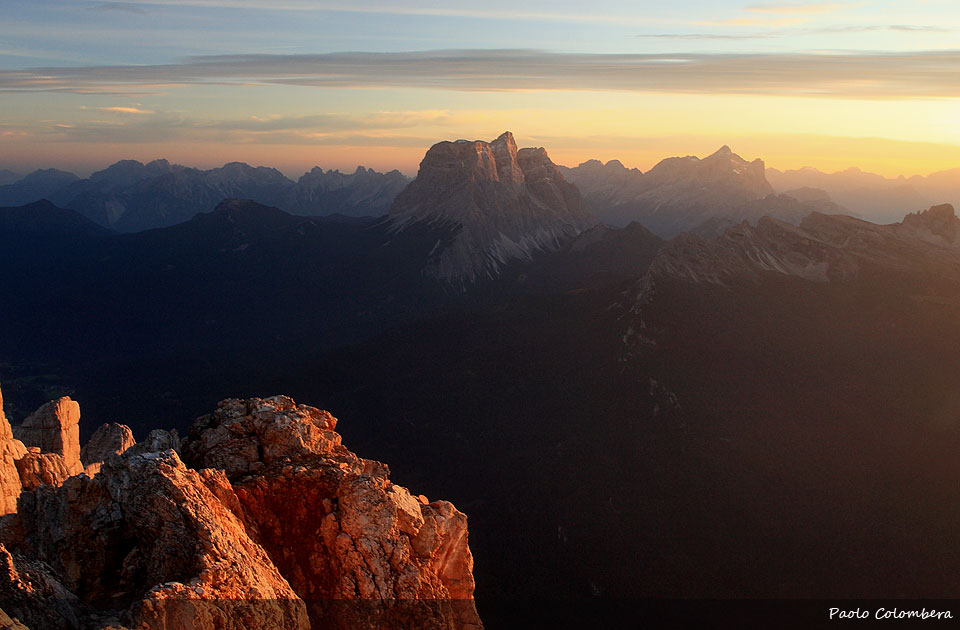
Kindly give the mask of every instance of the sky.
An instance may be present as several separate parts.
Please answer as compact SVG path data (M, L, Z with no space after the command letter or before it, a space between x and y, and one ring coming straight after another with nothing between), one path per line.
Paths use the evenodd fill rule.
M742 156L782 169L812 166L828 172L854 166L889 176L923 174L960 166L960 9L955 0L861 0L829 2L724 0L577 0L486 0L482 3L447 0L167 0L112 2L56 0L4 0L4 19L0 24L0 167L24 173L38 167L58 167L85 175L120 159L166 159L191 166L214 167L233 160L275 167L294 177L315 165L351 171L358 165L413 174L427 148L440 140L493 139L506 129L514 133L520 146L544 146L555 162L572 166L593 157L647 170L663 157L710 154L725 143Z

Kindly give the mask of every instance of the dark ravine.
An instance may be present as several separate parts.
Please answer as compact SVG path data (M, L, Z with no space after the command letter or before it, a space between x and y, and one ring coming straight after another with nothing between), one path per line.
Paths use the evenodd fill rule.
M90 458L97 452L105 461L90 462L82 473L77 427L80 407L67 397L47 405L12 432L0 408L0 506L7 515L0 518L0 622L6 628L41 630L93 628L160 630L335 629L366 627L467 630L483 628L473 602L473 560L467 541L467 517L446 501L431 501L389 481L387 465L360 458L342 446L333 415L279 395L268 399L223 400L213 413L199 418L183 441L175 431L153 431L144 442L131 444L126 427L105 424L83 451ZM33 456L37 466L22 465ZM44 473L38 484L35 469Z

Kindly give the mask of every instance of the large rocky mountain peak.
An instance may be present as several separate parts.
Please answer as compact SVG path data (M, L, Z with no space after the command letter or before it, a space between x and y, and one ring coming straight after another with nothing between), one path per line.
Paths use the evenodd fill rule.
M491 142L462 140L435 144L425 155L417 177L394 201L390 215L401 230L408 223L424 221L448 223L457 233L447 245L439 244L429 271L439 278L460 287L484 277L496 277L503 265L512 259L529 259L536 251L557 249L562 241L571 238L593 223L575 186L567 182L542 148L518 149L513 134L506 132Z

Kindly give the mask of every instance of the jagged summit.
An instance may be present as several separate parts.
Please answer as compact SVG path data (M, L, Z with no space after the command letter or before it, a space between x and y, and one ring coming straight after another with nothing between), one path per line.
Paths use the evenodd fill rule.
M921 211L915 214L908 215L908 217L913 216L926 217L924 218L939 220L948 220L956 218L954 206L950 204L939 204L931 207L925 211Z
M947 245L957 244L957 237L960 232L960 220L956 217L954 207L950 204L939 204L931 207L924 211L908 214L901 223L902 230L911 232L924 240Z
M500 181L515 186L521 186L524 181L524 174L518 163L518 148L512 133L508 131L502 134L490 144L496 163L497 175Z
M399 228L412 221L448 222L457 233L452 242L436 251L430 266L431 273L456 285L473 282L482 277L494 277L508 260L529 258L536 250L556 249L562 240L572 237L594 222L584 207L576 187L568 183L542 147L518 149L513 134L507 131L491 142L477 141L440 142L430 148L421 163L417 178L398 195L389 213Z
M121 160L105 168L90 175L89 180L112 189L132 186L143 180L164 175L176 171L185 169L186 167L171 164L165 159L158 159L145 164L136 160Z
M731 150L727 145L723 145L719 150L702 159L692 156L684 158L667 158L656 165L645 175L651 187L670 185L676 185L676 189L670 191L688 197L695 195L697 188L707 184L725 184L730 188L729 192L740 192L753 198L765 196L774 192L765 177L763 161L759 158L749 162Z
M590 170L596 172L601 172L605 169L609 172L615 172L626 171L634 173L640 173L640 170L635 168L627 169L621 161L617 159L611 159L605 163L598 159L590 159L579 164L578 168L586 170ZM566 171L574 170L564 167L560 167Z
M82 180L72 174L52 170L37 171L15 183L0 186L0 206L16 206L47 198L62 208L71 208L96 224L121 232L136 232L183 223L202 212L208 212L224 199L246 198L296 214L310 216L338 214L355 217L378 217L386 214L394 198L410 180L397 170L382 174L359 165L352 174L314 168L294 182L277 169L232 161L220 167L205 170L171 163L163 158L145 163L130 159L118 161Z

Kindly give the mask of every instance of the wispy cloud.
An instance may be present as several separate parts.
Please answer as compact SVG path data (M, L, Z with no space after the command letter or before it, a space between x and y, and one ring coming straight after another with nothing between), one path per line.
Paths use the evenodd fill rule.
M113 11L130 13L145 14L149 13L148 9L142 5L129 2L106 2L89 7L89 10L98 11Z
M740 40L763 39L777 37L781 36L776 32L754 32L750 33L735 34L727 33L659 33L639 34L635 36L639 38L656 39L691 40Z
M759 26L774 27L789 26L808 22L810 18L800 17L768 17L740 17L721 20L703 21L698 21L694 24L704 25L723 26Z
M99 110L109 112L124 114L143 115L153 114L154 112L151 110L142 109L134 107L112 106L114 107L104 107L98 108Z
M654 33L637 34L637 38L693 40L739 40L766 39L827 34L837 34L841 35L855 33L886 32L935 33L950 33L954 29L932 26L902 25L848 25L817 28L802 28L780 29L768 31L755 31L744 33Z
M813 95L892 99L935 97L960 97L960 51L927 51L903 53L771 54L586 54L520 50L448 50L400 53L338 53L314 55L236 55L193 58L179 64L140 66L99 66L0 71L0 91L63 91L79 93L129 93L187 86L232 85L288 85L330 88L423 88L468 91L517 91L540 90L590 91L648 91L682 93Z
M746 10L750 12L759 13L788 14L792 15L807 14L819 14L830 13L864 5L866 2L822 2L818 3L788 2L780 2L776 3L760 3L748 6Z
M941 27L927 26L903 25L892 25L886 28L890 30L909 32L951 32L955 29ZM860 27L865 29L878 28L876 27Z
M180 139L229 144L310 144L347 145L422 146L429 139L403 133L405 129L463 124L472 120L469 113L453 113L443 110L427 110L354 114L325 114L301 116L272 115L220 120L197 119L181 112L156 112L133 108L105 107L88 110L116 113L136 113L136 116L112 117L108 119L78 120L68 123L47 121L19 127L11 126L9 131L36 137L47 142L146 143L176 141Z
M810 21L814 15L832 13L855 7L862 6L866 2L777 2L754 4L744 8L749 15L720 20L702 21L694 22L698 24L721 26L754 26L781 27L802 24Z
M458 115L442 110L423 110L402 112L378 112L358 115L331 113L301 116L258 116L241 119L210 121L190 121L184 125L196 129L257 133L264 133L285 131L296 132L308 130L321 135L345 132L393 130L428 125L442 125L451 124L467 119L462 115Z
M467 7L456 7L443 0L436 0L412 4L404 1L358 0L343 2L316 0L133 0L126 2L112 3L135 9L147 7L189 7L214 9L295 12L327 12L444 17L455 18L585 23L608 23L621 24L660 23L668 21L657 17L638 15L636 11L621 12L601 11L555 11L530 9L509 0L495 0Z

